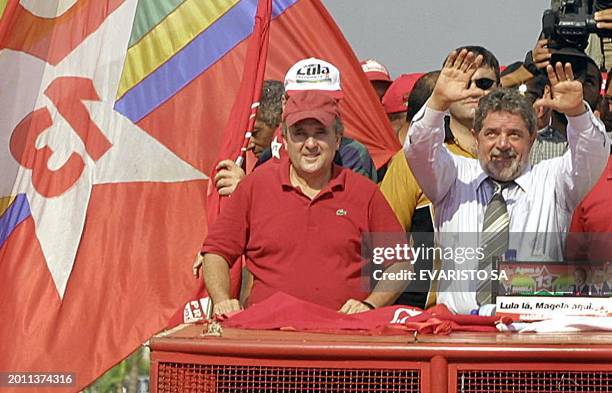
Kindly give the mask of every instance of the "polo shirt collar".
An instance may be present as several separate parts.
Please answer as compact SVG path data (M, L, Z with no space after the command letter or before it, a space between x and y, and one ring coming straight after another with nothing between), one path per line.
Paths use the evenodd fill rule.
M321 194L330 191L344 190L346 178L346 171L343 171L343 167L332 163L332 175L327 185L320 193ZM279 167L281 184L283 188L287 187L292 189L296 188L292 184L290 178L290 169L291 163L287 155L283 155L281 158Z
M281 179L281 184L283 187L288 187L293 188L293 187L290 180L289 170L290 166L290 162L287 156L287 154L282 154L280 160L279 169L280 181Z
M337 191L344 190L346 179L346 170L343 171L343 167L340 166L334 163L332 166L332 175L328 184L328 188L333 191Z

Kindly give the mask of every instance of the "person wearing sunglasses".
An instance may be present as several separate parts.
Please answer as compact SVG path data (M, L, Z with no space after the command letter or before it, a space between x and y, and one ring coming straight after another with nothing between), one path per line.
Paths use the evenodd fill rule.
M448 111L449 113L445 120L445 137L444 141L453 153L469 157L476 157L476 140L472 134L472 128L474 121L474 115L479 100L493 89L499 85L500 76L499 63L492 52L481 46L467 45L454 49L458 52L464 49L477 55L482 56L483 60L482 64L474 74L470 82L470 87L472 84L478 89L471 89L474 93L470 96L460 101L453 103Z
M457 52L466 50L482 57L483 61L481 65L472 76L467 89L473 93L462 100L452 103L449 109L449 116L446 120L446 132L445 141L451 150L456 150L466 156L475 157L476 153L476 141L471 131L473 126L474 116L480 98L487 94L494 88L499 86L500 77L499 62L492 52L481 46L463 46L456 49ZM473 84L477 89L469 89Z

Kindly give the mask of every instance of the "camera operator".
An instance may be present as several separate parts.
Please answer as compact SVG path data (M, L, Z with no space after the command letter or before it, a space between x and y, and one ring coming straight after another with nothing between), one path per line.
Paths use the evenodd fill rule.
M551 9L556 12L558 12L567 6L577 8L582 8L587 13L593 13L593 18L596 23L596 28L602 30L612 30L612 1L608 0L585 0L584 3L580 0L551 0Z
M576 79L582 83L584 98L593 112L599 109L601 99L600 92L602 80L598 65L584 51L587 46L588 38L591 33L596 33L600 36L611 36L612 32L600 27L600 23L595 24L598 18L608 14L612 25L612 1L602 0L589 1L573 0L562 0L558 6L553 5L553 9L545 11L542 20L543 33L541 38L527 55L524 63L526 68L535 76L542 76L546 67L559 61L564 63L569 62L574 70ZM564 155L568 148L566 129L567 123L565 117L553 111L550 115L550 122L548 126L540 130L532 148L530 156L530 161L532 165L544 160ZM591 15L592 10L595 14Z
M601 99L600 90L602 83L601 73L596 63L582 51L574 48L564 48L552 51L549 47L549 39L542 39L537 42L533 50L527 54L525 65L536 75L541 75L554 58L563 56L572 66L575 70L575 78L582 83L584 99L593 111L597 110ZM563 115L553 111L550 115L550 122L548 126L540 130L534 143L530 155L530 161L532 165L544 160L561 156L567 151L568 145L566 133L567 121Z

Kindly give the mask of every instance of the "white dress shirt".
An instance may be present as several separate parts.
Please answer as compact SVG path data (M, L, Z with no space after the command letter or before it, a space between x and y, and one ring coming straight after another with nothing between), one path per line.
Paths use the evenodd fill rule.
M565 233L569 225L573 211L577 205L597 181L605 168L610 149L604 126L590 111L575 117L568 117L567 133L569 149L563 156L541 162L533 167L527 166L512 186L501 191L508 205L511 237L510 249L517 249L517 260L561 260ZM485 180L489 177L483 170L478 160L450 154L444 145L444 113L423 107L411 125L404 146L405 155L414 174L425 194L434 203L435 225L441 247L473 246L482 228L485 210L493 194L493 187ZM453 312L466 313L478 308L475 296L476 282L456 280L439 286L438 303L446 304ZM471 259L460 266L465 269L477 269L478 259ZM443 266L448 267L453 261L443 261Z

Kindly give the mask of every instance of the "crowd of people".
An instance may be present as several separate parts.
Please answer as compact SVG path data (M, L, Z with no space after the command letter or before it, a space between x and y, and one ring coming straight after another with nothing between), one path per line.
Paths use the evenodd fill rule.
M372 58L360 63L402 147L383 168L376 168L365 145L345 135L339 103L343 96L340 71L331 63L316 58L303 59L290 68L283 81L265 80L249 146L258 162L250 175L232 160L220 161L214 181L220 195L228 197L227 205L209 231L193 270L195 276L202 274L216 314L230 313L261 301L278 291L346 313L361 312L396 303L424 308L440 302L456 313L469 313L492 302L495 294L491 280L416 283L404 281L384 286L363 286L363 233L393 233L397 243L407 242L406 233L475 234L484 255L468 262L463 268L492 270L495 258L514 248L517 260L540 257L558 261L564 258L566 232L612 232L612 212L609 201L612 194L612 153L609 134L612 130L612 71L604 84L598 64L582 52L558 62L546 39L539 40L524 60L502 68L492 51L480 46L461 46L440 60L440 69L420 74L404 74L393 80L386 67ZM241 254L245 256L246 280L244 302L230 295L229 270ZM453 261L420 260L418 264L408 258L384 265L385 273L438 269ZM441 246L457 247L457 236L442 236L436 240ZM612 273L607 268L607 277L597 277L602 287L612 288ZM515 233L524 234L520 247L514 247Z

